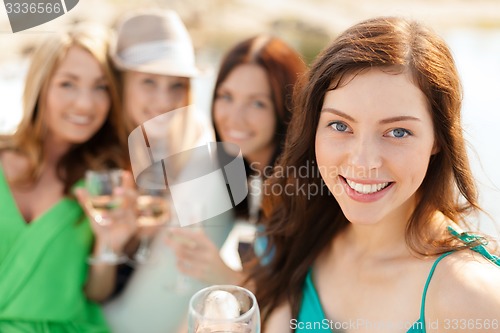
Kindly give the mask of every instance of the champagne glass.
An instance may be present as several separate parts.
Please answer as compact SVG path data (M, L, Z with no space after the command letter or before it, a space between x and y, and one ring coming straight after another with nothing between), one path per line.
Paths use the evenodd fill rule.
M239 286L229 285L215 285L203 289L199 291L191 297L189 305L188 322L188 333L260 333L260 311L255 296L248 290Z
M203 232L203 228L200 221L203 219L204 209L204 205L201 203L183 201L175 205L177 208L183 210L183 215L189 220L184 222L188 225L181 226L178 218L172 219L170 220L169 227L178 228L182 228L191 232ZM178 271L177 272L173 288L178 293L187 293L192 287L192 278ZM174 236L170 233L169 237L174 241L179 243L183 243L189 246L196 246L191 239L179 236Z
M139 189L136 205L137 219L137 223L140 229L140 244L134 256L134 260L139 263L142 264L146 263L150 257L150 247L151 241L155 233L170 220L170 200L168 190L164 189Z
M95 257L90 258L89 261L92 264L98 263L117 264L125 262L127 260L126 256L116 253L113 249L110 243L110 229L113 224L117 222L117 212L120 208L122 199L120 195L117 195L115 190L122 185L122 177L121 170L117 169L109 170L88 170L85 175L85 186L89 197L88 206L88 210L99 227L103 229L104 244L99 254Z

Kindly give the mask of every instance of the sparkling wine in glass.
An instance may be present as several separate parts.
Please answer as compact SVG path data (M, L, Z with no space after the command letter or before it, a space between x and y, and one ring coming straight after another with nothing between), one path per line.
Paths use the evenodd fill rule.
M90 202L92 209L93 215L95 219L99 224L104 226L112 223L112 213L115 208L120 204L119 200L115 199L112 195L98 195L90 197Z
M103 228L105 238L103 247L100 252L96 257L88 258L91 264L101 263L114 264L118 264L126 261L126 256L114 252L110 243L110 227L117 222L117 213L121 207L122 197L116 194L115 190L122 185L122 171L118 169L112 169L110 170L88 170L85 175L85 187L89 197L89 201L88 205L90 214L99 226Z
M260 333L260 314L258 305L254 295L248 290L239 286L229 285L215 285L199 291L193 295L189 303L188 326L188 333Z

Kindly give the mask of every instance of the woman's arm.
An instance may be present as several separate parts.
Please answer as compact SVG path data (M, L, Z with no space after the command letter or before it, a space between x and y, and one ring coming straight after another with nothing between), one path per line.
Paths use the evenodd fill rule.
M286 302L281 305L273 310L265 324L262 329L262 333L291 333L291 310L290 305Z
M115 253L123 253L126 246L136 231L137 227L135 221L135 205L136 197L133 180L129 172L124 172L123 179L123 188L119 190L123 196L122 205L119 214L118 222L108 226L99 225L92 217L89 211L87 193L84 189L80 188L75 191L76 196L83 208L89 219L95 236L95 240L92 255L94 257L99 256L108 242ZM95 301L102 302L109 298L115 289L116 283L117 266L113 264L103 263L93 263L89 269L88 277L85 289L86 296L90 299Z

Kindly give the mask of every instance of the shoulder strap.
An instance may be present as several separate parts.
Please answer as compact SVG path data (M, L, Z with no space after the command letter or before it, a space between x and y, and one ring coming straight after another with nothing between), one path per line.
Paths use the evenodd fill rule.
M421 306L420 313L420 320L423 324L425 327L425 308L426 296L429 284L430 284L431 279L438 264L442 259L454 252L455 251L451 251L443 254L438 257L435 261L430 271L425 284L422 296Z
M459 233L453 227L449 226L447 228L450 234L460 239L464 243L469 246L471 250L479 253L496 265L500 267L500 257L497 256L488 252L486 245L488 244L488 240L483 237L482 236L467 232L463 232Z

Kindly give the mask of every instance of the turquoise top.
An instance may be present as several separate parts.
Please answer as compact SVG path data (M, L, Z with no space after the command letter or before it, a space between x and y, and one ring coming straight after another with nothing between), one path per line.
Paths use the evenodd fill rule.
M303 297L297 320L294 326L296 327L296 333L310 332L327 333L331 333L331 324L326 318L315 287L312 280L312 270L310 269L306 277L303 289ZM449 226L448 229L453 236L457 237L467 244L474 244L471 249L481 254L495 264L500 266L500 257L490 254L485 247L485 240L480 236L468 233L459 233ZM447 252L437 258L432 267L427 278L423 291L419 318L406 333L426 333L425 320L425 303L428 287L436 267L441 260L453 252Z
M331 332L330 328L331 326L325 315L320 302L319 297L312 280L312 270L310 269L306 277L303 292L303 298L297 321L298 322L296 333L309 332ZM447 252L436 259L431 269L424 287L422 298L420 317L406 333L425 333L425 323L424 314L426 293L431 279L437 265L443 258L452 253L453 252Z

